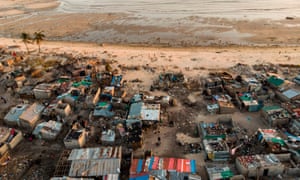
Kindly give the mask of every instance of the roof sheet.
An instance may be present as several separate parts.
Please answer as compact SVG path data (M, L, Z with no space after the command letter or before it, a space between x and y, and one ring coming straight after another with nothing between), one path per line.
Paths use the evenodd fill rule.
M300 95L300 91L299 91L295 89L290 89L288 90L283 92L283 95L290 99L295 97L299 95Z
M155 170L161 170L174 171L182 173L196 173L196 162L197 161L188 159L170 158L162 158L156 156L152 157L151 157L146 160L137 159L133 159L132 162L130 169L130 174L138 174L143 172L147 172Z
M28 106L28 104L22 104L18 105L12 108L11 109L6 115L4 118L6 121L18 121L21 114L25 111Z
M70 154L68 160L83 160L98 159L117 158L121 158L121 151L122 153L121 147L98 147L96 148L87 148L77 149L73 149Z
M72 160L71 167L69 172L69 176L104 176L114 174L119 174L120 172L121 160L121 147L99 147L97 148L74 149L73 149L70 154L68 160ZM108 177L115 178L115 176L106 176Z
M150 120L153 121L159 121L160 119L160 104L146 104L142 102L137 102L139 103L135 103L131 104L129 113L128 118L129 119Z
M93 159L91 160L78 160L72 161L71 166L69 173L69 176L100 176L112 174L119 174L120 172L121 159Z
M275 76L270 76L272 77L269 77L267 81L271 84L277 87L283 84L284 82L284 80L279 78Z

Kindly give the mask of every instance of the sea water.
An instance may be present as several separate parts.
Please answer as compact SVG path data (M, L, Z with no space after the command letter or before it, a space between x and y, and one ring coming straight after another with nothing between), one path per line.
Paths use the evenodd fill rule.
M169 17L176 17L174 18L192 16L211 17L234 18L240 18L255 19L260 18L281 19L287 17L300 17L300 0L60 0L61 4L57 10L65 12L78 13L126 13L140 16Z

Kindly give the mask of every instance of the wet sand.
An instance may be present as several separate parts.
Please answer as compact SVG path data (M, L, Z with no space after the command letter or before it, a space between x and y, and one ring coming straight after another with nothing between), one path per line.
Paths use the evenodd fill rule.
M171 14L173 6L163 6L159 12L149 10L142 11L141 7L132 7L126 11L126 7L117 6L105 0L97 8L91 3L94 1L88 1L92 4L87 4L88 9L82 7L80 12L80 4L76 6L77 1L63 0L61 2L53 0L18 0L12 1L4 0L0 0L0 3L5 5L0 8L0 37L5 37L18 38L22 32L26 32L31 33L42 30L45 32L48 40L74 41L119 44L134 44L148 46L156 45L165 46L185 47L190 46L227 46L231 45L262 46L278 45L285 46L297 46L300 41L300 18L292 12L275 16L277 18L263 18L262 14L250 12L260 12L265 9L254 11L249 7L245 16L241 17L242 13L238 13L234 18L234 8L227 12L219 12L213 18L213 13L197 13L192 10L183 13ZM273 10L264 10L267 12L279 11L275 4ZM291 6L292 0L286 2L286 5ZM145 7L157 7L154 3ZM280 10L280 12L288 12L288 8ZM163 7L171 7L169 12ZM292 19L286 19L286 17L291 15ZM191 4L190 7L198 9Z

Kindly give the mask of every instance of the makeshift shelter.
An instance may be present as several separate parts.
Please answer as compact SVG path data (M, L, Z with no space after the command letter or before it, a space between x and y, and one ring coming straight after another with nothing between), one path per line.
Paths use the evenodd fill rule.
M5 123L10 126L19 126L20 124L19 118L21 114L25 111L28 106L28 104L20 104L12 108L11 109L6 115L5 114L4 121Z
M20 120L20 127L24 129L25 131L30 132L33 130L41 116L42 113L45 107L43 105L36 103L34 103L29 107L21 114L19 118Z
M71 108L71 106L70 105L66 103L60 103L62 102L58 103L55 107L54 110L56 114L62 117L66 117L70 115L72 111Z
M270 76L267 80L267 81L271 87L275 88L279 88L280 86L284 84L284 80L278 77L274 76Z
M62 129L62 123L51 120L47 122L43 122L37 125L32 134L36 136L34 137L40 138L38 139L52 140L56 139L57 135L58 136Z
M22 140L23 138L22 132L17 130L13 128L1 127L0 125L0 157L1 157L7 152L10 150L14 149Z
M111 100L114 95L115 91L115 87L113 86L105 86L102 90L100 97L100 101L111 101Z
M111 144L115 142L116 135L115 131L114 131L110 129L106 130L108 131L103 131L101 134L101 142L104 144Z
M86 133L84 129L76 130L71 129L68 133L64 139L64 143L66 148L70 149L83 147L85 145L86 141Z
M219 109L219 112L222 114L230 114L236 111L235 107L233 103L231 101L232 98L228 95L226 94L224 95L213 95L214 101L216 101L218 105Z
M89 108L94 108L97 103L99 100L100 96L101 88L96 88L98 89L94 92L89 93L86 97L85 102L85 103L88 109Z
M120 87L122 83L122 80L123 76L121 75L113 75L112 78L110 86L111 84L111 86Z
M115 113L111 111L112 109L112 104L110 103L104 102L101 102L97 103L97 104L93 112L93 116L96 117L105 117L109 118L113 116L114 114Z
M237 98L236 98L239 105L240 109L244 108L248 110L246 111L253 112L259 111L262 106L262 104L259 104L259 103L251 93L239 93L238 95L237 93Z
M52 97L50 96L52 96L55 89L55 88L59 86L58 84L47 84L44 83L37 85L33 90L34 95L36 99L48 99Z
M281 92L282 91L276 91L276 94L278 98L282 101L287 102L291 102L296 100L300 100L300 90L294 89L291 88Z

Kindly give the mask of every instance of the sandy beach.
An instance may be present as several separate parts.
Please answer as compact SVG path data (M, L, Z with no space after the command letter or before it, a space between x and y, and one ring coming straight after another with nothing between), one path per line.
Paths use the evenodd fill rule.
M127 80L130 81L138 78L142 81L140 90L148 90L152 84L153 80L157 78L157 74L163 72L181 72L188 78L203 77L207 76L209 72L220 71L230 68L239 63L251 66L255 64L284 64L299 65L300 52L298 47L239 47L235 46L227 47L201 47L179 48L151 47L144 47L128 46L104 44L71 42L53 41L44 41L41 45L41 54L46 56L58 54L69 54L75 57L88 57L100 61L104 60L111 63L112 67L122 73ZM26 48L20 39L0 38L0 46L5 47L12 51L26 53ZM29 44L29 49L32 55L37 55L37 44ZM135 71L122 71L122 66L127 68L138 67ZM237 71L236 74L242 74L245 72Z
M133 1L126 4L124 1L107 1L99 2L72 1L64 0L58 1L36 0L32 1L26 0L19 0L13 1L1 0L0 15L0 37L18 38L22 32L34 33L32 32L43 30L46 35L48 40L73 41L103 43L120 44L135 44L148 46L157 45L179 47L202 46L226 46L230 45L259 46L281 45L282 46L297 46L300 40L299 32L300 24L300 20L297 13L298 4L291 0L286 2L284 8L279 8L277 1L269 5L267 0L253 7L248 4L242 3L215 4L203 3L202 7L193 1L176 5L177 1L159 4L159 2L148 3L137 1ZM182 9L177 7L183 5ZM95 3L95 6L89 3ZM267 5L269 9L265 9Z

